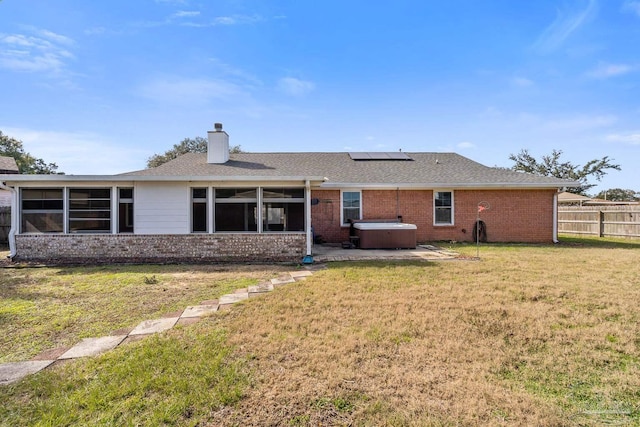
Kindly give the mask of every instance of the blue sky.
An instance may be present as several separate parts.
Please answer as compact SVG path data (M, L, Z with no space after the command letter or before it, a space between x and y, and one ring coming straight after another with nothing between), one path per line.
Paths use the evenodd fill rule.
M640 191L640 0L485 0L308 1L300 0L109 0L1 0L0 5L0 131L22 140L28 152L56 164L66 174L111 174L144 168L148 156L163 152L185 137L205 136L215 122L222 122L234 145L241 145L245 151L454 151L489 166L511 166L508 156L526 147L537 158L555 149L564 150L563 159L578 164L609 155L623 170L609 172L597 189L628 188Z

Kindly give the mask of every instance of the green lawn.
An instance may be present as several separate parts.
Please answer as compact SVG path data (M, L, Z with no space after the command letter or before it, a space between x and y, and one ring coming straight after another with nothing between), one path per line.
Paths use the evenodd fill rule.
M63 363L12 385L0 388L0 425L283 425L287 426L344 425L432 426L459 425L640 425L640 296L639 241L565 238L560 245L481 245L480 261L335 263L303 282L282 287L260 298L252 299L191 326L180 327L159 336L124 345L100 357ZM27 279L16 293L26 302L46 297L50 305L63 307L63 297L52 298L51 284L88 283L85 298L95 300L105 282L98 277L113 277L129 266L91 269L28 269L11 273ZM171 278L170 267L136 267L136 287L198 282L202 267L182 267L177 275L189 275L189 280ZM149 313L138 313L146 304L112 303L107 310L148 318ZM10 330L7 343L26 339L3 313L2 328ZM279 272L257 267L245 275L249 281ZM454 249L471 258L477 253L474 245L452 245ZM33 353L13 344L9 359ZM244 280L241 266L233 276L225 280ZM82 292L75 290L75 305L82 306ZM147 285L142 278L155 276L159 283ZM117 282L101 299L118 292ZM175 309L171 302L153 312ZM77 278L95 275L95 282ZM168 288L153 297L161 299Z
M0 336L0 363L27 360L46 350L73 345L83 338L102 336L120 329L132 329L140 321L160 317L199 303L276 276L292 267L282 266L244 266L123 265L119 266L39 268L10 268L0 269L0 327L3 332Z

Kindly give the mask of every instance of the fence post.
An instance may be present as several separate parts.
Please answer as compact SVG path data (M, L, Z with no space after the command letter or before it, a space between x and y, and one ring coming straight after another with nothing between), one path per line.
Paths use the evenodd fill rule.
M599 212L598 210L598 214L599 220L598 218L599 226L599 237L604 237L604 231L605 233L604 227L605 229L604 224L605 212L600 210Z

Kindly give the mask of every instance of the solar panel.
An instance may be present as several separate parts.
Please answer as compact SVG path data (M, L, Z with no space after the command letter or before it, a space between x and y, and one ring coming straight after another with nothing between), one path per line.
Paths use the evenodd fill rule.
M406 153L398 151L399 152L389 152L385 154L389 155L390 159L395 160L412 160Z
M349 155L352 160L369 160L370 158L369 154L365 152L348 152Z
M408 160L414 160L406 153L402 152L398 151L399 152L350 152L348 153L351 159L357 161L384 160L384 161L395 160L407 161Z

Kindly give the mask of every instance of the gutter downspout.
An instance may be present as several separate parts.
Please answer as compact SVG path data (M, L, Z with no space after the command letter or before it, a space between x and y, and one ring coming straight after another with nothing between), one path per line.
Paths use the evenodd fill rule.
M305 197L306 219L306 255L308 256L312 255L312 237L311 214L311 198L310 181L306 179L305 184Z
M18 215L17 214L17 192L15 188L7 186L5 183L0 181L0 189L7 190L12 193L11 200L11 226L10 231L8 235L8 239L10 251L8 258L13 259L16 255L16 248L15 237L17 230Z
M559 243L558 236L558 195L557 191L554 195L553 200L553 233L552 240L553 238L553 243Z

